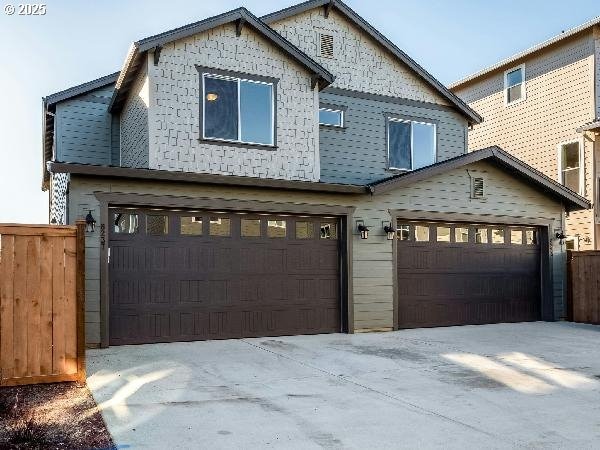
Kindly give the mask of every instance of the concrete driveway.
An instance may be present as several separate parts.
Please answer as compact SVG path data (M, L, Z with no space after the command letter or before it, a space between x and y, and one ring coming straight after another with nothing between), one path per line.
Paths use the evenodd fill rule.
M124 448L371 448L453 448L476 447L499 448L593 448L600 442L600 327L562 323L542 322L411 330L375 334L303 336L117 347L88 351L88 383L116 442Z

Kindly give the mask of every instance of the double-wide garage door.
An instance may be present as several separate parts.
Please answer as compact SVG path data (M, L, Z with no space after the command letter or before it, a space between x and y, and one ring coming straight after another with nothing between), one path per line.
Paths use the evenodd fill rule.
M539 232L537 228L467 224L425 223L404 222L400 220L397 225L398 322L400 328L409 328L509 322L533 321L540 319L541 289Z
M110 208L109 296L110 345L141 343L338 332L341 327L340 291L339 226L337 219L328 217L271 215L197 211L191 212Z

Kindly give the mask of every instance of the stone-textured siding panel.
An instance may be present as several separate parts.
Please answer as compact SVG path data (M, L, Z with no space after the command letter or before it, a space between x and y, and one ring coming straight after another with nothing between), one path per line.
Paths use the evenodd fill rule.
M311 88L310 75L305 69L249 27L243 28L241 36L237 37L234 24L227 24L182 40L166 44L161 52L159 65L149 64L151 90L150 97L150 168L157 169L271 178L318 181L320 176L317 109L318 105L318 92ZM202 131L200 127L200 75L195 65L278 78L276 106L277 124L276 136L277 149L250 148L201 142Z
M325 17L323 8L315 8L305 12L270 24L271 27L318 62L337 77L332 86L352 90L448 105L448 101L441 96L407 66L402 63L388 51L333 8L330 12L328 18ZM334 58L320 56L319 38L321 33L334 36Z

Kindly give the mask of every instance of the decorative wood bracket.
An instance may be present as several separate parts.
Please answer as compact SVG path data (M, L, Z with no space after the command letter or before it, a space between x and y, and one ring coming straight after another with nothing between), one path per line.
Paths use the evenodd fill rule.
M241 18L236 21L236 36L240 38L243 27L246 22L247 21L243 18Z
M333 0L331 0L326 4L324 6L324 17L327 18L329 17L329 14L333 6Z
M154 49L153 60L154 66L157 66L159 62L162 49L162 46L155 46Z

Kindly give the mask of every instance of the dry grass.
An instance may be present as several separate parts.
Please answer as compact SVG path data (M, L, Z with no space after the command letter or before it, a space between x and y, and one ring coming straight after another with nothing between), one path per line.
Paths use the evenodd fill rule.
M95 403L87 387L79 387L74 383L57 383L0 388L0 449L113 449L114 445Z

